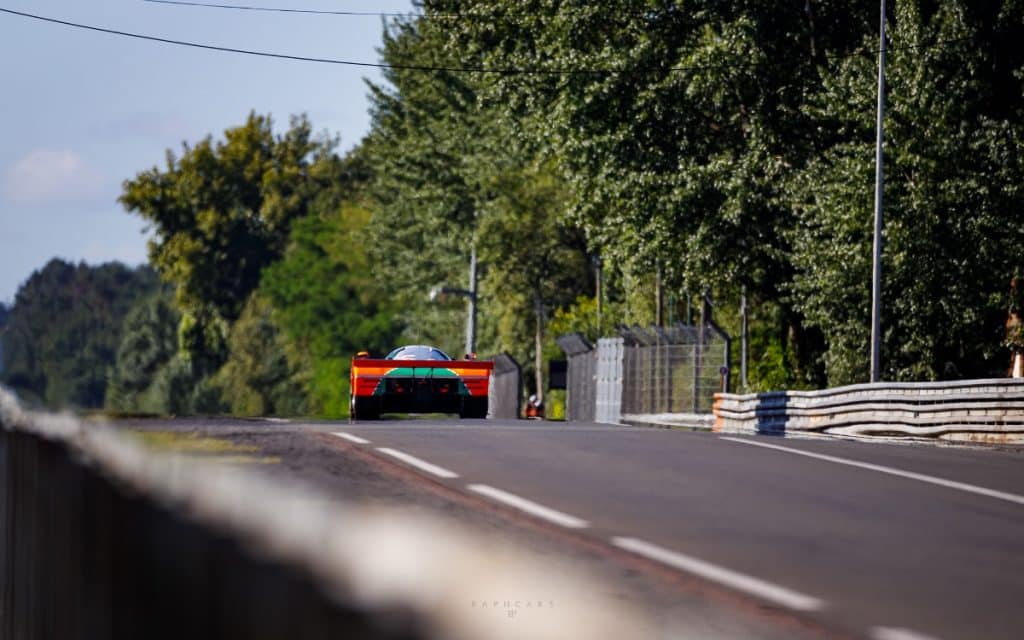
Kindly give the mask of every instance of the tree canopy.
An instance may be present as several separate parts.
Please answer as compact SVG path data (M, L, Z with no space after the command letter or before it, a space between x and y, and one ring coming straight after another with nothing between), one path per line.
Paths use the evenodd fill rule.
M157 288L157 278L149 267L132 269L115 262L95 267L53 259L29 278L18 290L3 337L4 364L0 373L0 381L27 400L53 407L102 408L126 314L136 301Z
M200 359L204 369L213 370L224 361L228 325L239 317L252 291L258 287L262 270L283 255L292 221L306 213L308 207L335 174L337 158L333 153L335 139L314 137L311 123L304 117L293 118L290 128L283 135L274 135L271 118L251 113L243 125L226 130L223 140L214 141L210 135L194 146L185 144L180 158L168 150L165 170L154 167L125 182L120 202L152 225L154 237L149 246L150 261L163 278L175 286L178 304L184 313L180 331L187 354Z
M72 265L50 265L25 285L3 335L5 378L43 400L95 404L112 365L106 403L124 410L339 416L346 412L347 359L357 350L385 351L401 341L429 342L459 354L466 320L465 299L430 300L432 288L466 289L471 254L478 256L478 352L512 352L541 392L544 359L557 356L553 333L578 329L595 338L621 323L653 323L663 292L668 319L691 319L705 294L711 295L718 323L736 334L740 295L750 298L751 388L816 387L867 380L872 233L878 17L873 6L829 0L806 2L507 0L438 0L384 26L382 82L369 83L371 128L366 138L344 155L302 115L277 134L270 117L251 114L241 125L167 155L166 163L125 181L121 203L151 224L150 262L167 286L127 284L122 298L98 284L116 276L75 275ZM1010 278L1024 272L1022 206L1024 175L1024 3L905 0L890 9L888 28L883 275L883 378L925 380L1001 374L1008 360L1006 319ZM97 326L119 327L91 348L90 362L53 359L86 329L43 317L66 296L71 281L83 291L72 299L114 299ZM595 265L601 264L604 308L598 323ZM487 18L444 19L451 12Z
M885 379L912 380L971 377L1000 374L1005 365L999 340L1006 315L1006 290L1020 264L1024 227L1021 221L1024 130L1024 55L1017 43L1024 27L1020 7L1008 2L1001 8L964 2L924 3L902 2L897 5L891 29L892 50L887 67L889 90L885 156L886 162L883 313L883 375ZM799 223L791 234L796 275L789 287L794 304L810 325L820 328L828 346L825 356L829 383L862 382L866 377L870 319L870 258L872 197L874 136L873 99L876 69L868 59L850 58L823 79L822 90L803 108L823 129L836 132L833 142L791 179L791 201Z
M541 149L565 178L569 219L584 231L593 251L629 274L660 272L669 291L692 293L710 289L720 300L735 300L743 286L759 306L772 307L783 352L784 384L823 385L866 379L871 215L877 22L874 6L845 3L684 2L606 3L482 0L458 4L457 11L492 15L492 20L463 20L446 28L448 49L473 65L504 72L483 75L476 90L477 102L494 107L494 120L514 123L515 146ZM987 374L998 369L1000 313L1005 314L1005 288L1020 259L1019 195L1022 55L1018 46L1024 11L1016 0L982 4L950 0L942 2L900 2L888 17L890 37L885 246L886 378L927 379ZM426 8L439 13L454 11L456 4L441 2Z
M397 21L386 31L382 57L394 67L385 74L387 85L371 85L373 126L364 148L376 174L371 182L373 247L371 257L394 281L392 286L403 309L408 340L440 343L455 354L462 350L464 304L432 303L426 294L437 285L466 289L471 254L475 248L479 267L479 320L477 350L484 353L511 352L533 372L538 354L537 333L543 331L546 314L574 300L589 286L589 255L583 230L569 221L566 205L569 191L556 164L547 162L536 145L518 145L513 124L496 105L484 101L485 78L449 72L424 74L402 65L458 66L467 64L466 50L453 50L445 27L429 20Z

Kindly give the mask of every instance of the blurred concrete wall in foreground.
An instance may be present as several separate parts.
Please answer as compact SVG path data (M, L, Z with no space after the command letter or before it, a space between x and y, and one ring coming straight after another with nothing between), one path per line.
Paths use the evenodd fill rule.
M25 413L11 394L0 388L0 640L46 640L172 638L323 639L360 638L547 639L653 637L643 622L606 599L595 586L565 568L537 561L510 545L480 539L446 522L407 513L349 506L305 487L288 485L235 465L219 464L149 451L115 429L65 416ZM545 607L520 608L518 600L533 599Z

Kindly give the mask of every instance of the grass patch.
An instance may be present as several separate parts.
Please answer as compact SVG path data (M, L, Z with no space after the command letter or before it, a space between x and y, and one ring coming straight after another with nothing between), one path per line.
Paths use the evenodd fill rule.
M214 455L212 456L204 456L203 459L213 462L225 464L255 464L259 465L266 464L280 464L281 458L274 456L257 456L235 455Z
M220 456L257 453L261 450L258 446L238 444L226 439L200 436L193 433L188 433L165 431L133 431L132 434L142 442L148 448L159 451L182 453L191 455Z

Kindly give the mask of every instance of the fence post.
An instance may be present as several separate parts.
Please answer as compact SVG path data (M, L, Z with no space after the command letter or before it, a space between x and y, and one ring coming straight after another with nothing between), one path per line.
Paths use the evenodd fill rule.
M671 413L673 409L674 397L674 378L673 355L672 351L674 346L673 341L668 333L664 328L658 326L657 331L663 347L664 377L664 407L665 412Z
M724 341L723 348L723 366L724 372L722 375L722 386L721 391L728 394L731 381L731 356L732 338L719 326L711 318L706 325Z

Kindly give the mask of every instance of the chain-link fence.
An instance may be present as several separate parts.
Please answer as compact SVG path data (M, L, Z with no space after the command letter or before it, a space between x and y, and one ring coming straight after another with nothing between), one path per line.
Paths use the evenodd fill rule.
M687 414L710 413L715 393L728 389L731 338L712 321L696 327L679 324L671 327L618 327L618 337L600 339L596 349L578 334L562 336L557 341L568 357L567 420L574 421L618 422L623 414Z
M694 413L711 412L714 393L728 389L729 337L714 325L708 324L701 327L685 326L642 328L637 326L620 328L619 332L625 343L623 369L622 414Z

